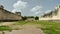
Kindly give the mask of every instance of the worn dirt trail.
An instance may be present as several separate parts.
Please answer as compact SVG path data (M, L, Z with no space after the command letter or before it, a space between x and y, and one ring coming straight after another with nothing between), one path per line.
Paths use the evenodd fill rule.
M11 32L7 31L5 31L5 34L46 34L40 29L36 28L36 26L34 25L30 25L27 24L23 25L21 30L12 30ZM8 25L6 24L10 25L14 23L15 22L11 23L7 23L9 22L5 23L1 24L2 25ZM20 27L20 26L19 25L19 27Z
M21 30L14 30L11 32L5 32L5 34L44 34L42 30L38 29L34 26L30 25L25 25L27 26L23 26Z

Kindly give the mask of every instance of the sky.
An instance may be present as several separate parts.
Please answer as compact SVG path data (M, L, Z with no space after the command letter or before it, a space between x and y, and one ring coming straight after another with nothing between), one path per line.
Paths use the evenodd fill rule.
M17 12L21 12L21 15L24 16L41 16L43 14L52 10L54 10L55 6L60 4L60 0L0 0L0 5L3 5L5 7L3 8L9 11L14 13Z

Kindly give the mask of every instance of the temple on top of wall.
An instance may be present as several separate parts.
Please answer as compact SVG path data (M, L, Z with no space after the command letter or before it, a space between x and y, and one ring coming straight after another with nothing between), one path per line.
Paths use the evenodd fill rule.
M52 11L48 13L46 13L39 18L39 20L60 20L60 5L57 5L54 10L55 11Z

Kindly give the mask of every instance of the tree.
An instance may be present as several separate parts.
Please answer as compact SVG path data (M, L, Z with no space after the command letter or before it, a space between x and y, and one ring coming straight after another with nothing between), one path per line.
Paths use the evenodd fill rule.
M23 18L22 16L22 20L26 20L27 18L25 15Z
M39 20L39 17L37 16L36 15L35 20Z
M34 18L34 16L30 16L30 18Z
M4 6L2 5L0 5L0 9L1 7L3 10Z

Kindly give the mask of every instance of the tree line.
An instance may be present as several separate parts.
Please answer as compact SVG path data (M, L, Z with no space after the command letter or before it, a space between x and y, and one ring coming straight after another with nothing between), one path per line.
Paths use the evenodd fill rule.
M39 17L37 15L36 17L32 16L22 16L22 20L26 20L28 18L34 18L35 20L39 20Z

